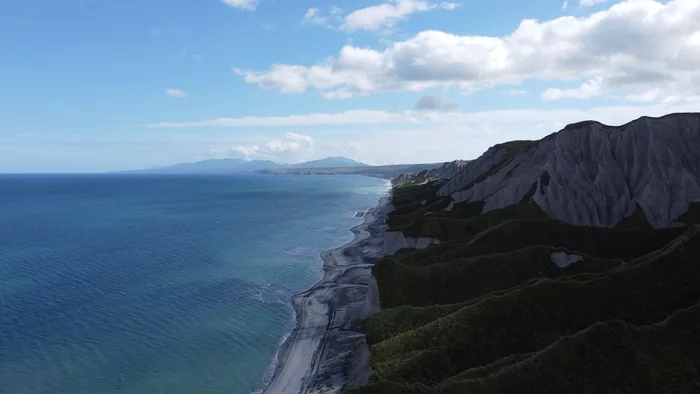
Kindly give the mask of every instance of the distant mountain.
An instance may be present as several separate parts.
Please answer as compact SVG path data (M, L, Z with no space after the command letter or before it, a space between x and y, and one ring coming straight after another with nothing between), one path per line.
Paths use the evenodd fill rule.
M354 160L342 157L329 157L324 159L294 164L282 164L267 160L254 160L250 161L238 158L222 159L211 159L198 162L177 164L172 166L152 168L148 169L123 172L139 173L230 173L253 172L272 169L301 168L308 169L348 167L346 168L369 167L367 164L361 163Z
M343 157L328 157L328 158L317 160L301 163L293 164L286 167L289 168L301 168L305 169L328 168L342 168L365 167L369 167L369 165L350 159Z
M183 163L165 167L151 168L142 170L130 171L123 171L133 173L180 173L184 174L191 173L216 173L239 172L252 172L267 168L282 168L280 164L267 160L256 160L250 161L234 158L232 159L214 159L191 163Z

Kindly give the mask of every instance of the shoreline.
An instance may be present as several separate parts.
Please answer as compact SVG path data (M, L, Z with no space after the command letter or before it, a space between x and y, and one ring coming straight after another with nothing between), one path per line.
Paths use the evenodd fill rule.
M383 235L386 230L385 218L391 209L388 192L378 200L377 205L363 214L364 222L350 229L354 236L353 240L339 247L325 251L321 255L323 262L323 278L308 290L293 296L292 304L296 317L296 325L279 350L277 356L277 364L269 383L262 393L269 394L338 393L345 389L363 384L371 371L369 348L364 340L365 336L359 329L358 323L380 308L371 276L372 265L383 255Z

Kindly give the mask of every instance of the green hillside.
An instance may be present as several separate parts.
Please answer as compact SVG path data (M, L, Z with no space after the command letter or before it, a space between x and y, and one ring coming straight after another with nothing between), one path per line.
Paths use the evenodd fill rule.
M476 393L489 394L504 393L523 394L538 393L542 394L577 393L595 394L632 393L695 393L699 391L700 341L697 330L700 325L700 305L674 312L669 318L658 323L649 325L639 325L621 320L615 320L597 323L570 336L565 336L539 352L511 355L487 365L467 370L434 386L419 385L396 381L383 380L351 392L374 394L386 393L407 394L453 394Z
M449 205L449 200L435 195L442 183L430 182L394 188L394 211L389 219L390 227L415 237L426 236L440 239L444 243L422 250L404 250L380 260L372 269L378 285L382 310L364 322L368 340L372 347L373 372L367 385L350 391L356 393L565 393L700 392L700 305L700 227L687 227L653 230L640 209L615 229L575 226L550 219L531 201L483 214L481 204L467 204L448 212L432 208ZM555 262L553 256L572 257L570 265ZM685 215L686 223L694 223L695 206Z

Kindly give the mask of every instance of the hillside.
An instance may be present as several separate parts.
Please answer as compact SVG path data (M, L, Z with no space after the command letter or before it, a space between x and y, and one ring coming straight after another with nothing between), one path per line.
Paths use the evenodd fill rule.
M700 392L700 265L700 144L700 114L676 114L656 119L644 118L616 128L591 121L570 126L539 141L518 141L495 146L475 161L453 165L462 168L447 179L427 176L427 172L403 176L392 191L393 212L389 215L388 254L372 267L382 310L363 323L372 352L373 372L365 386L349 391L356 394L373 393L579 393Z

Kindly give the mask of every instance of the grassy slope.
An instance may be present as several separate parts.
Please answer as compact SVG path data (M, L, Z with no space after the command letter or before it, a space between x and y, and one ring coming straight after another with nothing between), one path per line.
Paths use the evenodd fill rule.
M539 352L512 356L497 361L486 366L469 370L433 387L386 381L373 384L353 392L359 394L390 393L405 394L468 393L494 394L499 393L527 394L532 393L589 393L593 394L614 393L700 393L700 338L697 334L697 329L700 325L700 306L695 306L675 312L668 319L655 324L642 326L619 320L598 323L573 335L563 337Z
M390 393L613 392L636 378L660 389L688 386L688 382L698 383L696 372L680 376L682 368L672 360L689 360L683 346L665 354L650 353L644 341L657 341L657 347L674 346L666 336L649 337L649 333L667 329L667 323L649 326L700 300L700 229L679 228L651 230L640 208L616 229L574 226L542 218L534 203L525 203L481 215L480 203L458 204L454 212L440 212L425 217L425 212L448 205L449 200L434 195L442 184L435 182L394 190L396 210L389 223L409 235L434 237L448 242L422 250L403 250L378 262L373 270L378 282L383 310L366 321L367 338L373 346L374 371L369 384L356 393ZM585 255L585 260L562 270L551 262L551 252L563 249ZM596 381L595 366L604 361L609 380ZM691 344L684 331L674 331L678 343ZM648 370L661 366L670 366L662 372L649 377ZM611 349L630 349L627 354L609 356ZM645 385L632 385L618 392L636 392ZM696 215L690 208L685 223L693 223ZM670 376L679 377L679 382L661 383ZM584 369L577 373L578 357L582 357ZM636 353L646 357L642 361L630 357ZM546 367L561 375L552 377Z
M466 218L459 217L455 218L442 215L420 216L414 218L410 221L402 228L402 232L408 236L429 237L444 241L457 241L466 239L479 233L489 228L509 220L518 219L544 219L548 217L535 203L512 205L502 209L490 211L484 214Z
M419 329L402 334L374 346L375 380L384 379L429 384L436 384L467 369L488 364L506 356L537 351L551 344L564 335L573 334L599 321L618 319L646 324L661 320L678 309L696 302L700 296L700 271L696 263L700 257L700 230L692 230L661 253L650 258L620 267L603 277L581 282L544 280L500 296L490 297Z
M619 230L604 228L576 226L553 220L518 220L505 222L491 228L464 242L447 245L429 250L413 252L418 258L409 253L400 256L401 262L408 265L422 266L449 261L460 258L512 251L535 245L544 245L565 248L572 251L577 251L592 256L609 259L627 259L634 258L659 249L684 232L684 228L676 228L657 230Z
M680 216L678 220L679 222L687 224L700 225L700 202L694 202L690 204L688 210L684 214Z
M545 246L534 246L508 253L487 255L456 259L448 262L421 267L406 266L390 258L386 258L372 270L382 291L381 296L382 309L402 305L421 306L458 303L496 291L507 289L524 283L534 278L548 278L553 279L563 275L584 272L600 272L616 267L621 261L586 257L584 261L575 263L562 270L552 262L551 254L564 249Z

